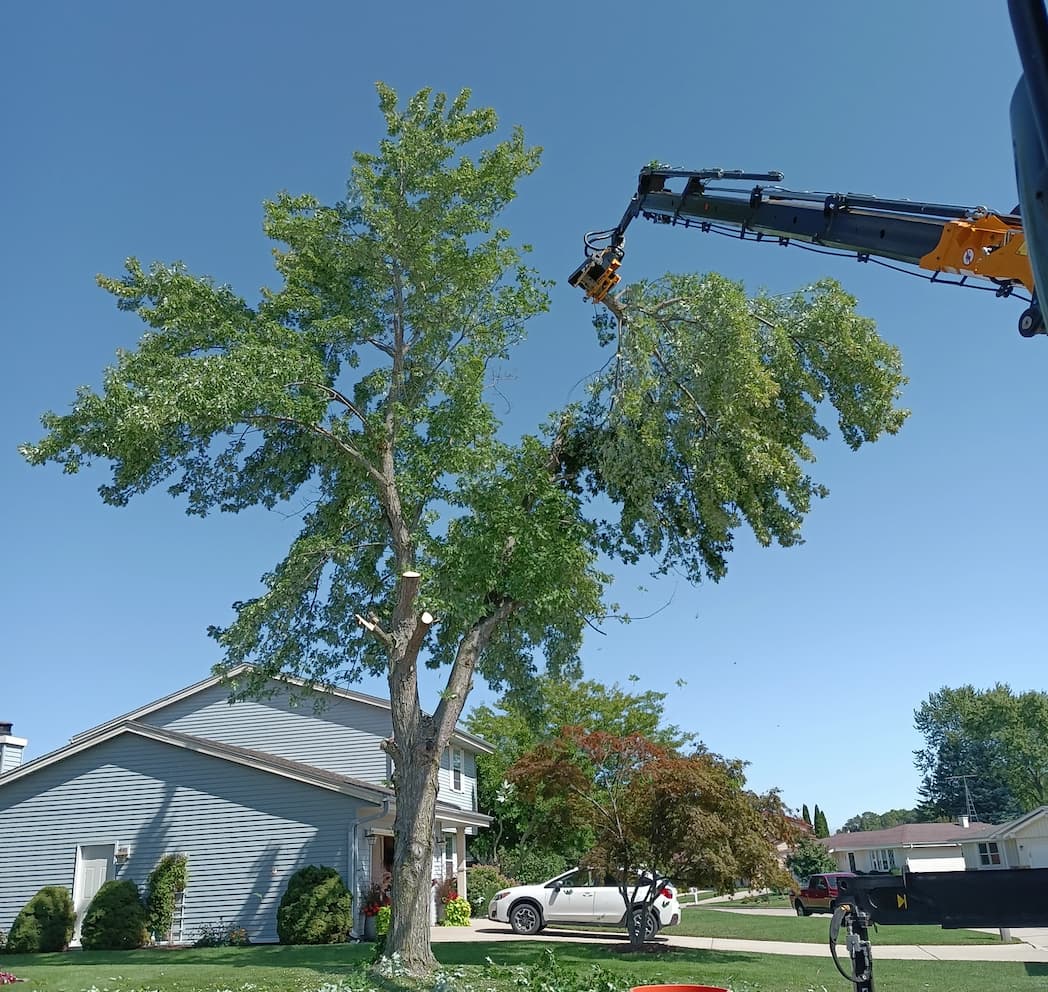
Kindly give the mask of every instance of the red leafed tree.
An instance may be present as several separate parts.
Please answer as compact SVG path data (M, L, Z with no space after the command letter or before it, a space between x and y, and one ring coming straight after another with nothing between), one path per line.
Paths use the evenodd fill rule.
M535 748L514 765L509 775L527 801L543 800L551 813L549 829L588 831L594 840L587 859L590 866L603 869L618 880L633 944L643 943L646 919L665 881L729 891L742 879L755 886L787 885L789 878L778 857L775 845L794 836L777 791L760 794L745 789L744 762L726 759L703 749L687 755L661 747L640 735L619 736L565 727L558 737ZM636 883L639 872L655 884L641 886Z

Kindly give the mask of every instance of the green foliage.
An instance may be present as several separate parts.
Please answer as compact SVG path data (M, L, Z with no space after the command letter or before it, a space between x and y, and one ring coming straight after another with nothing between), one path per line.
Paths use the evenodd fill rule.
M830 835L828 824L824 813L817 805L815 806L813 826L816 838L824 838Z
M924 819L919 809L911 809L897 808L879 814L869 811L858 814L846 820L841 828L842 832L863 832L890 828L901 825L920 822Z
M555 852L526 845L519 845L502 852L501 865L506 875L520 884L531 884L545 881L562 873L570 866L566 859Z
M112 879L104 883L92 899L81 924L81 942L84 950L128 950L140 947L147 941L149 936L147 928L148 912L141 900L137 885L133 881Z
M352 929L352 897L336 869L309 865L292 874L279 905L277 915L277 929L281 944L323 944L345 942Z
M495 893L514 884L511 880L501 873L495 865L475 865L467 869L467 891L472 915L476 917L485 917L491 900Z
M376 935L383 938L388 932L390 928L392 917L392 909L391 905L382 905L375 915L376 925Z
M811 875L836 870L838 866L834 858L823 845L819 844L816 839L806 835L801 837L792 851L786 858L786 866L793 876L799 880L803 881Z
M802 819L810 825L813 825L811 815L808 806L804 803L802 811Z
M205 924L198 928L197 933L192 945L195 948L208 948L238 946L248 946L251 942L246 928L238 926L227 926L221 918L217 923Z
M183 854L173 854L164 856L148 878L146 886L145 903L148 913L147 927L155 939L162 939L170 932L177 895L185 890L188 879L187 857Z
M471 915L470 902L461 896L448 900L444 907L444 926L469 926Z
M592 830L596 842L584 861L591 866L618 875L621 869L642 869L660 880L671 879L679 885L713 888L722 892L733 891L738 879L747 879L755 888L782 885L789 881L778 860L776 844L795 837L778 793L757 794L745 789L744 765L701 750L685 756L654 744L639 735L620 737L568 728L552 743L540 745L516 764L510 773L525 799L558 797L557 819L569 827L584 823ZM636 890L624 878L621 887L625 907L636 902ZM657 898L657 885L648 887L648 903ZM642 942L642 933L630 930L631 943Z
M540 742L554 738L563 727L574 726L621 735L639 733L667 747L680 748L694 739L675 725L662 725L666 694L654 691L628 692L616 684L609 686L594 680L575 681L542 675L512 688L492 706L483 705L474 709L466 719L467 729L492 744L495 752L477 757L480 808L494 817L495 825L473 844L473 849L517 877L517 872L507 867L508 849L522 845L529 850L556 855L558 864L576 863L593 842L590 833L548 829L551 820L543 803L523 803L506 780L510 765Z
M1036 691L1014 693L1008 685L998 684L988 690L978 690L969 684L955 689L945 687L931 694L915 713L915 728L925 737L926 747L915 752L917 768L923 773L921 814L924 819L951 818L968 812L969 796L982 822L1005 822L1048 801L1048 693Z
M593 385L593 400L574 422L564 458L587 491L604 494L621 509L617 525L600 525L601 547L608 553L632 562L648 555L658 560L661 571L679 570L693 579L724 577L735 530L745 523L761 544L794 545L801 541L801 525L814 499L828 494L803 465L815 460L811 442L825 439L829 433L818 417L826 401L836 409L839 429L850 448L900 430L907 413L895 406L904 381L899 352L876 336L874 322L855 313L855 300L827 279L789 296L748 299L741 286L717 275L668 275L657 281L629 286L622 299L629 326L616 338L617 358Z
M64 950L71 940L75 923L75 915L72 899L68 890L59 886L46 886L33 895L16 917L7 936L6 951L15 954L56 952Z

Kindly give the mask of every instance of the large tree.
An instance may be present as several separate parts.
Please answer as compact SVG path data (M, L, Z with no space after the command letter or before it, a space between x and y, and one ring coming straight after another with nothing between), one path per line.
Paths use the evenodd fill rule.
M828 436L818 416L832 402L845 440L852 447L898 429L905 415L894 404L902 381L899 358L838 287L825 282L788 297L748 299L742 287L717 277L672 277L631 291L614 361L595 382L589 406L556 412L542 430L512 442L501 433L487 390L492 369L522 337L527 318L547 308L546 291L495 219L540 159L519 130L497 142L495 113L422 90L401 109L391 89L378 87L387 133L376 152L356 154L346 202L326 207L311 196L283 194L265 206L265 231L274 241L278 284L252 306L229 288L177 265L128 263L124 276L98 282L148 327L136 350L119 353L98 392L82 388L68 414L46 414L44 439L21 449L32 464L56 462L70 473L98 458L113 466L101 498L115 506L166 482L193 514L300 503L307 508L299 535L228 627L211 630L225 652L224 668L251 659L255 674L234 686L243 695L265 691L273 675L331 685L385 672L391 696L393 735L388 742L396 794L395 913L387 947L418 973L434 964L428 941L429 881L438 764L476 676L499 687L532 679L540 655L554 674L575 666L585 626L606 618L601 553L632 562L648 555L658 569L721 578L736 528L747 524L761 543L795 544L812 498L826 493L803 466L813 458L810 441ZM416 677L419 663L448 668L446 684L432 713L423 712Z
M465 727L494 746L493 754L478 756L478 795L480 808L494 817L493 829L480 837L473 847L518 878L519 870L500 861L507 849L516 849L517 858L534 852L574 861L589 842L588 835L543 829L549 819L542 804L522 800L506 777L515 761L540 743L554 739L564 727L575 726L621 736L638 733L657 743L677 750L694 738L676 726L662 724L666 693L649 690L631 692L616 684L609 686L594 680L573 680L545 676L538 679L528 693L511 690L503 694L494 705L479 705L466 716Z
M899 825L922 822L924 817L919 809L912 809L896 808L879 814L869 811L857 814L845 821L841 828L841 832L863 832L891 828Z
M1048 800L1048 695L1034 691L1017 695L1001 684L989 690L978 690L969 684L955 689L946 687L930 694L915 713L915 727L925 738L925 747L915 752L916 766L922 773L920 813L924 819L953 818L974 808L980 821L1002 823Z
M777 791L759 795L745 788L744 763L714 755L701 747L689 756L655 744L639 734L621 736L569 726L555 740L541 744L517 761L509 775L529 801L544 802L555 818L554 829L587 829L594 838L584 862L618 879L632 944L644 942L644 921L664 882L710 887L722 892L732 891L740 878L756 886L786 886L789 877L778 858L777 844L797 839ZM646 888L636 884L639 871L652 881Z

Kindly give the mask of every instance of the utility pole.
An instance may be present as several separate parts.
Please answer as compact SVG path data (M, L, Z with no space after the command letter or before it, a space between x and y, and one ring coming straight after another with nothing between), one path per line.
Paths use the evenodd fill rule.
M971 823L978 822L978 817L968 784L968 780L980 777L976 775L971 774L967 775L960 775L951 777L948 781L962 781L965 795L965 812Z

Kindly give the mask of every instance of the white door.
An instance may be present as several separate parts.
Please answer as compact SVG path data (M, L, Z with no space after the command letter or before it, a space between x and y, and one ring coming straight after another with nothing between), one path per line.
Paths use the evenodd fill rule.
M113 858L116 845L87 845L78 847L74 879L74 909L77 916L73 938L74 945L79 943L82 918L92 899L104 882L112 876Z
M546 907L544 913L547 920L565 922L592 922L596 919L594 903L595 897L595 889L590 869L579 868L546 886Z

